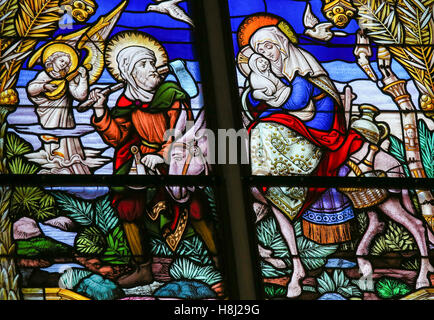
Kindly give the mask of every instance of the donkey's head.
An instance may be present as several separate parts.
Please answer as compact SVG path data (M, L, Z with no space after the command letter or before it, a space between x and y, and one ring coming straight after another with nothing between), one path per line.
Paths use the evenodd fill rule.
M209 172L209 165L207 160L208 154L208 141L205 118L203 112L200 112L194 125L182 136L178 138L171 144L168 153L169 161L169 175L192 175L194 176L203 174L207 175ZM174 186L167 187L167 188L172 197L179 202L184 202L188 200L190 192L194 191L194 187Z

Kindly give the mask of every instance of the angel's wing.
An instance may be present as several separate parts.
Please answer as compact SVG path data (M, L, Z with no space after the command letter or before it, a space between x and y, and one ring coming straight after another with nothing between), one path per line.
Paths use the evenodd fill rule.
M303 19L303 23L306 28L312 28L316 26L319 22L318 18L312 13L311 8L309 3L307 3Z
M85 49L87 52L87 56L82 64L86 65L91 65L92 67L89 73L89 84L93 84L98 80L102 73L104 68L104 63L105 41L119 19L121 14L127 5L127 1L124 1L114 10L105 16L100 17L98 21L83 34L78 42L77 47L80 50Z
M83 49L88 52L83 64L91 66L91 69L89 73L89 84L92 84L96 82L102 73L104 66L104 41L108 36L112 30L129 1L125 0L116 8L111 12L104 16L102 16L91 26L87 27L66 35L60 35L37 50L29 60L28 67L31 68L37 63L41 63L41 59L42 53L46 47L54 43L65 43L79 50Z

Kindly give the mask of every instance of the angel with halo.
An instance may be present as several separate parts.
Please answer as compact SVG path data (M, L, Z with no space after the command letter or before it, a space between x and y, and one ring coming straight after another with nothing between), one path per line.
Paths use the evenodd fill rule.
M128 2L124 1L110 13L102 17L93 25L66 35L61 35L38 50L29 61L30 68L39 63L45 67L27 86L28 97L36 106L36 113L43 132L39 135L43 148L37 152L27 155L29 160L40 164L42 168L40 173L51 174L91 174L91 168L99 167L107 160L99 157L100 151L89 149L84 149L78 135L73 133L76 126L73 114L73 100L80 102L87 100L89 93L89 86L95 83L101 75L104 68L104 41L109 35ZM82 64L80 62L80 50L84 50L88 53Z

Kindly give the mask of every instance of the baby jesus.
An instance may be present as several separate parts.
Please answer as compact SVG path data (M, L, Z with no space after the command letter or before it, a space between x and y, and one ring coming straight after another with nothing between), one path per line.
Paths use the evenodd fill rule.
M248 64L251 70L249 78L250 85L254 89L252 94L255 99L265 101L269 105L273 107L280 107L288 98L291 92L291 88L283 83L271 70L269 61L261 55L254 53L250 58Z

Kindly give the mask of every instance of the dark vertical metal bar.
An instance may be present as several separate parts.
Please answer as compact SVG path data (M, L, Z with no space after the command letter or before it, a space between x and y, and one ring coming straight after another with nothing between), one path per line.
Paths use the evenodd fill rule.
M254 268L250 243L251 236L245 217L246 208L244 192L240 165L221 165L218 170L222 175L222 186L227 202L227 207L230 219L230 227L232 235L233 249L235 256L235 264L239 294L238 298L244 300L256 298L256 290ZM209 60L213 81L214 102L216 106L215 120L219 129L240 129L235 120L233 103L231 95L231 86L233 83L232 79L228 73L229 68L228 65L226 48L224 44L223 27L223 23L229 23L229 21L222 21L221 7L220 0L207 0L202 2L206 31L205 35L208 40L200 39L206 43L209 51L210 62Z

